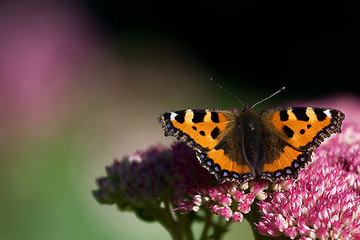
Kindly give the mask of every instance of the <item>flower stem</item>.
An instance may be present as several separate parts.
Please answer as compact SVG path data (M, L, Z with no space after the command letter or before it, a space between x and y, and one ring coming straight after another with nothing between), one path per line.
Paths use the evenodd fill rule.
M182 214L179 212L175 212L171 203L165 200L164 205L165 207L160 209L162 213L157 220L163 225L165 229L167 229L173 240L194 240L193 231L192 233L190 216L187 214Z
M159 206L149 206L149 208L152 212L155 219L168 231L171 236L173 240L183 240L182 232L180 230L177 225L177 221L173 218L170 207L168 205L170 204L165 202L165 208L163 208Z
M256 203L252 205L252 209L251 210L248 214L244 215L244 218L248 221L251 226L251 227L253 234L255 240L257 240L270 239L268 238L270 237L261 235L255 227L254 223L259 221L260 220L259 207L257 203Z
M231 221L227 221L222 217L219 216L218 219L218 221L216 225L214 225L214 232L213 239L216 240L220 240L228 230L228 229L232 223Z
M209 239L208 234L210 228L212 224L212 218L213 214L209 211L205 211L205 224L201 235L200 240L204 240Z
M177 227L182 230L183 235L185 240L194 240L193 231L192 233L191 224L191 220L189 219L189 215L187 214L176 213L176 214L178 218L178 223L179 223Z

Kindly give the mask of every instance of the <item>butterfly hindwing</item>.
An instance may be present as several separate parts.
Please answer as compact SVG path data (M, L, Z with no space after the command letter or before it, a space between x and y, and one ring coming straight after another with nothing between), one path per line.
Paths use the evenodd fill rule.
M297 178L299 171L307 165L311 161L311 157L313 152L313 150L301 152L287 145L282 146L284 147L273 149L272 152L267 151L267 159L266 157L263 165L261 177L268 179L272 181L275 181L279 179L292 178ZM265 144L265 148L269 147Z
M249 168L242 157L241 143L239 139L238 129L236 125L236 121L238 114L234 112L225 110L197 109L190 109L163 113L158 119L164 130L166 136L174 136L188 145L195 150L201 165L215 175L220 182L231 180L243 181L252 178Z
M205 154L205 158L200 158L202 165L215 175L220 182L227 181L232 181L243 182L247 180L253 179L255 176L255 172L252 165L249 165L245 157L243 150L244 145L244 141L242 137L242 131L240 125L235 125L234 126L215 147ZM238 124L238 115L236 122Z

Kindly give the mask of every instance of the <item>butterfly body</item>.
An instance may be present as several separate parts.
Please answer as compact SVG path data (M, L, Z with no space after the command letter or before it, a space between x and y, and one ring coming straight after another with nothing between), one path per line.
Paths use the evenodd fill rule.
M284 178L296 178L300 170L311 160L311 156L315 148L327 137L336 132L340 132L344 113L334 109L305 107L272 108L266 109L257 114L247 103L244 109L239 113L227 110L207 109L189 109L164 113L158 119L164 130L166 135L174 136L194 149L201 165L210 171L220 182L231 181L243 182L255 178L264 178L273 181Z

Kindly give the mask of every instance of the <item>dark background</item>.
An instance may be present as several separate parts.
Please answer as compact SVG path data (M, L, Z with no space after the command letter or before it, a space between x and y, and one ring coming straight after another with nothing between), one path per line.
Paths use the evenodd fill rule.
M135 29L141 34L156 35L171 39L184 46L214 71L214 75L226 76L221 81L229 88L262 88L274 90L286 85L289 96L295 97L314 96L342 91L359 93L360 89L357 85L359 78L360 31L359 10L358 5L351 1L314 3L314 1L306 3L300 2L271 2L261 3L256 1L212 2L172 2L134 1L116 4L112 1L95 1L87 1L91 10L97 18L106 34L115 35L130 29Z

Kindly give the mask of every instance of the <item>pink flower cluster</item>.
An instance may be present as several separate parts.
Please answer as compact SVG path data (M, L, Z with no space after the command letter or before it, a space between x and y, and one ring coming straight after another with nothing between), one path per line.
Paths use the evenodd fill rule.
M224 217L228 222L231 218L235 222L241 222L243 219L243 214L246 214L250 212L252 204L254 203L255 198L260 199L264 199L268 195L263 191L268 188L269 184L270 183L266 180L259 182L255 182L255 181L244 183L240 185L234 182L224 183L219 185L215 187L210 187L200 195L195 195L193 203L195 207L193 210L197 210L201 206L209 208L211 212L218 215Z
M243 219L243 214L249 213L253 204L258 200L262 200L266 199L268 195L267 191L274 190L279 191L289 189L294 180L281 180L276 183L272 183L268 180L263 179L259 180L252 180L239 185L237 182L225 182L219 185L214 176L205 169L201 167L196 158L194 151L182 143L177 143L172 146L174 157L174 171L177 175L175 179L174 187L176 191L174 202L179 206L176 209L184 212L193 211L197 212L202 207L209 210L215 214L224 217L227 221L231 220L235 222L241 222Z
M131 210L146 209L151 212L153 210L148 206L157 206L162 202L167 202L172 191L172 161L171 163L172 153L170 149L160 146L155 146L143 151L139 151L129 156L125 156L120 160L115 160L111 166L106 167L106 176L96 179L98 189L92 192L97 201L102 204L116 204L120 210Z
M202 207L209 210L215 214L223 217L228 221L232 219L235 223L243 220L243 214L249 213L252 205L256 199L263 200L268 196L265 190L269 188L270 181L266 180L255 181L251 181L241 184L234 182L226 182L219 185L214 176L210 174L207 170L201 167L196 158L194 151L181 142L173 145L175 167L175 171L178 175L175 181L175 189L177 189L177 194L175 194L175 203L179 206L176 209L184 212L193 211L197 212Z
M345 122L342 129L342 133L336 135L327 141L315 151L313 158L313 162L299 173L299 177L291 188L286 191L281 191L270 194L267 199L259 203L261 217L260 221L256 225L259 232L263 235L274 236L274 237L284 235L292 239L296 238L303 239L360 239L360 182L359 178L360 170L360 125L353 122Z

